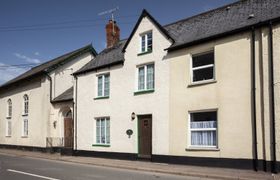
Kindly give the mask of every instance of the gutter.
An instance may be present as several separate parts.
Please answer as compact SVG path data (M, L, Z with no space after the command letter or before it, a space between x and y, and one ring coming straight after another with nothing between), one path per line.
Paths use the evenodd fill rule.
M271 107L271 143L272 147L271 152L272 159L271 170L273 173L277 173L276 166L276 141L275 122L275 106L274 87L274 69L273 50L273 35L272 22L270 22L269 25L269 44L270 66L270 86L271 102L272 100Z
M252 54L251 61L251 76L252 80L251 83L252 89L251 96L252 114L252 126L253 146L253 162L254 170L257 171L258 171L258 155L257 140L257 136L256 117L256 89L255 66L255 29L256 28L252 27L251 38L251 56Z

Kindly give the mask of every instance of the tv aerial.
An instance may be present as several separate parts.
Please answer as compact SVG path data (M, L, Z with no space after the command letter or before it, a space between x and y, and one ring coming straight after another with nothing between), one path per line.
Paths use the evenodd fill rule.
M111 9L101 12L97 15L102 16L109 14L111 14L111 19L113 23L113 33L115 33L114 28L114 21L115 23L114 17L114 13L116 13L119 9L118 5L116 8Z

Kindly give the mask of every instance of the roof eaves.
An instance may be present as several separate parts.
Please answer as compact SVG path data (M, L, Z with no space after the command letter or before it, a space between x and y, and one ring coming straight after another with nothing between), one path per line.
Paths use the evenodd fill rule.
M83 71L73 73L73 74L71 75L76 76L83 74L87 74L86 73L98 70L105 68L107 68L118 65L122 64L123 66L124 60L118 60L120 61L116 61L112 63L100 66L93 68L88 69Z
M175 41L163 27L150 15L146 9L143 9L143 10L140 16L131 33L124 46L122 50L122 52L125 52L126 49L131 40L137 29L139 25L144 17L148 17L160 30L168 39L172 41L173 44Z

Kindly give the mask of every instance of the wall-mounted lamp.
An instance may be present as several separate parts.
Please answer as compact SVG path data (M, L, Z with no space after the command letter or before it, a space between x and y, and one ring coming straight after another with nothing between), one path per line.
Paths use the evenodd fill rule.
M56 130L57 122L58 121L54 121L53 124L53 126Z
M137 115L133 112L132 111L131 118L133 120L134 120L136 116Z

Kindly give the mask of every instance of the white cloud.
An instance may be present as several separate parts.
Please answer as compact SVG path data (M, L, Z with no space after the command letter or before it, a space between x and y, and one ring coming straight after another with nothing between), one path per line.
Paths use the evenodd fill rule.
M35 52L34 55L36 56L40 56L40 53L39 52Z
M42 61L40 60L35 58L31 58L24 55L18 53L14 53L15 56L20 59L24 59L26 62L33 63L39 63Z
M11 67L7 67L6 68L7 64L4 64L0 62L0 75L1 73L0 80L0 84L2 84L10 80L27 71L29 69L27 68Z

